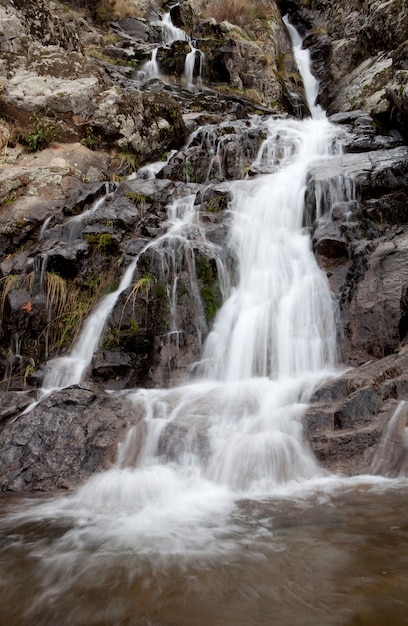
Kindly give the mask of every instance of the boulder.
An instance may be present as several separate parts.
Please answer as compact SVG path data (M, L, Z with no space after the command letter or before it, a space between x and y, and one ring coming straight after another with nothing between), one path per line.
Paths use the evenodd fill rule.
M140 416L123 398L113 397L96 385L86 384L65 389L46 398L28 413L16 415L10 408L7 414L3 419L0 434L0 482L2 491L22 492L33 491L52 491L64 489L72 489L83 482L94 473L109 468L116 458L118 443L123 440L128 427L137 422ZM13 394L6 394L9 401L9 407L13 407Z

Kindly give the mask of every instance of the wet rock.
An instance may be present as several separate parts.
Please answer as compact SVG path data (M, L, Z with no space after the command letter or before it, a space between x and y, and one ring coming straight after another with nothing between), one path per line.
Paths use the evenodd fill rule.
M3 389L0 398L0 430L3 426L3 423L10 421L16 418L32 403L34 398L26 393L8 392Z
M129 378L131 366L132 366L130 354L122 354L117 352L107 351L100 351L95 356L92 362L92 376L95 381L110 389L117 389L118 381L121 389L125 386L127 378Z
M48 253L47 266L48 271L56 273L62 277L72 279L78 274L81 260L88 254L89 248L89 244L85 241L79 241L55 248L54 248Z
M249 128L240 122L236 122L229 124L225 124L219 127L210 125L199 128L197 132L190 141L189 145L174 155L159 174L160 177L197 183L204 183L215 179L219 181L239 179L243 178L256 156L262 142L266 137L266 132L261 128Z
M28 414L3 421L0 436L1 443L0 458L0 483L3 491L50 491L64 489L71 489L83 482L95 472L108 468L115 459L118 443L124 438L127 428L138 420L137 412L129 406L124 399L111 396L95 385L80 385L60 391L45 399Z
M193 426L189 420L178 419L169 423L164 430L159 440L158 449L158 454L171 462L178 462L182 461L183 454L196 454L202 461L209 457L210 449L208 438L208 426L205 419L201 420Z
M159 64L161 74L177 77L182 77L184 73L185 61L187 55L191 50L190 44L186 41L174 41L169 48L164 47L160 47L157 54L157 60Z
M378 452L383 433L400 402L408 398L408 381L407 377L408 353L405 347L394 355L350 369L334 380L329 381L317 390L311 399L311 403L304 416L305 432L318 459L328 470L350 474L376 471L371 465ZM403 443L400 439L399 453L401 457ZM401 465L397 468L393 468L394 473L401 469Z
M318 224L313 237L314 247L317 255L327 257L331 259L335 259L343 257L348 258L348 243L346 237L342 234L339 224L329 221Z

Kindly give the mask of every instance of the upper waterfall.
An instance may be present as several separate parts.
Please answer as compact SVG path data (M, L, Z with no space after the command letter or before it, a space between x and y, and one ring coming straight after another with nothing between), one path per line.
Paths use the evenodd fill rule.
M311 70L310 55L308 50L302 48L303 40L298 32L289 21L288 17L284 16L283 20L288 30L292 43L294 55L298 66L299 71L303 80L306 98L307 103L311 114L313 118L321 119L326 116L321 106L316 104L318 94L319 85Z

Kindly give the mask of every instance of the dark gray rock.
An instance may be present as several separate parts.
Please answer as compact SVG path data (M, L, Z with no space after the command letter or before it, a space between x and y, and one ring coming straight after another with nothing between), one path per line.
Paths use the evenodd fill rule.
M331 259L348 258L348 242L346 238L342 233L338 223L331 221L323 221L317 226L313 237L314 247L317 255L327 257Z
M136 423L139 417L134 409L123 399L109 395L96 385L79 385L55 393L44 400L30 412L4 421L0 433L0 482L2 491L52 491L62 489L71 489L84 481L95 472L108 468L115 459L118 444L124 437L127 429L131 424Z
M331 471L352 474L367 472L377 473L381 468L384 475L395 475L406 470L405 464L404 441L401 433L402 423L405 429L406 416L387 430L387 426L399 406L400 402L408 400L408 350L405 346L395 354L379 360L374 360L359 367L350 369L337 378L326 383L314 393L304 417L305 435L310 442L313 451L322 465ZM387 465L378 461L385 458L392 459Z

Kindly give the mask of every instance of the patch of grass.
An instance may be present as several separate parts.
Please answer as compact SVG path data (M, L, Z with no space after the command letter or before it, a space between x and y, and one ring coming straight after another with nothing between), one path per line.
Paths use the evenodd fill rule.
M218 0L209 0L203 13L205 17L214 17L218 22L227 21L231 23L236 24L244 28L248 25L248 21L256 19L260 19L264 20L268 18L268 5L266 1L262 0L224 0L221 2Z
M129 151L122 151L118 153L119 162L118 171L122 173L131 173L139 169L140 165L140 160L138 156L134 153Z

